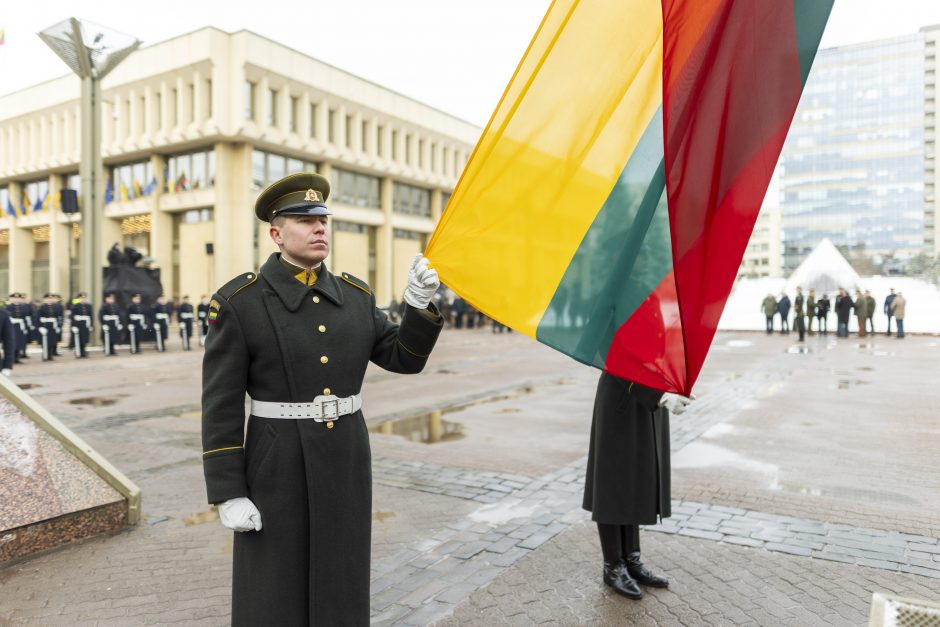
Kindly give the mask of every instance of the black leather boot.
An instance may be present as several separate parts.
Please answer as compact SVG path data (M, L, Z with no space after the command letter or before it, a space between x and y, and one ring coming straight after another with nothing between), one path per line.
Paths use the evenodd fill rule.
M617 593L628 598L636 600L642 598L643 594L636 582L630 575L624 562L622 561L615 563L604 562L603 579L604 583L612 588Z
M657 575L648 569L640 560L640 552L632 552L627 557L625 561L627 574L640 583L647 586L661 588L668 588L668 578Z

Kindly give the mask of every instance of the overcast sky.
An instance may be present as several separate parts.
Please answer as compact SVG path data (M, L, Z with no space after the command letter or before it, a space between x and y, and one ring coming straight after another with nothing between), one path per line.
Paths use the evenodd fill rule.
M485 124L550 2L548 0L313 0L226 0L168 0L140 3L123 0L43 0L5 3L0 18L6 41L0 48L0 95L69 73L62 61L36 36L37 32L67 17L86 19L140 38L145 46L209 25L228 31L248 29L481 126ZM940 23L940 0L837 0L822 45L828 47L916 32L921 26Z

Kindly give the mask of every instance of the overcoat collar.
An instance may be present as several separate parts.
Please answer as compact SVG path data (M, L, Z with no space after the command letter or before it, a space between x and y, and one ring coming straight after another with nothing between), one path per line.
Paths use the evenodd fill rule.
M311 287L306 286L291 275L288 269L280 263L279 253L273 253L262 266L260 273L277 294L288 310L293 312L298 310L304 298L311 290L319 293L338 306L343 304L342 292L337 280L326 268L324 263L315 284Z

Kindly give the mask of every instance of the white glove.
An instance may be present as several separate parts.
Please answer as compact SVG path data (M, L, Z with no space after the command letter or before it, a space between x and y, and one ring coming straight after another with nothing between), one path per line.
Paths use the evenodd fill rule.
M10 377L12 373L12 370L7 368L3 368L5 369L0 370L0 374L1 374L6 377Z
M440 283L436 270L428 268L429 260L420 253L415 258L409 273L408 285L405 290L403 298L408 304L417 309L422 310L427 308Z
M241 532L254 530L259 532L262 528L261 516L260 512L250 499L243 497L238 498L227 500L218 506L219 517L222 525L229 529Z
M664 407L672 414L678 415L684 412L694 399L694 396L686 397L669 392L663 394L659 402L659 407Z

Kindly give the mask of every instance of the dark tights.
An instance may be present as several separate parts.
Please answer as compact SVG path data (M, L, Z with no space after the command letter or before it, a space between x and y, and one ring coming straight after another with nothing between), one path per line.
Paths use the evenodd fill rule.
M640 551L639 536L639 525L622 525L597 523L604 563L615 563L625 558L631 553L636 553Z

